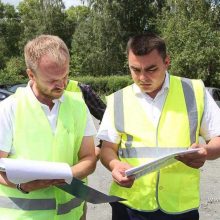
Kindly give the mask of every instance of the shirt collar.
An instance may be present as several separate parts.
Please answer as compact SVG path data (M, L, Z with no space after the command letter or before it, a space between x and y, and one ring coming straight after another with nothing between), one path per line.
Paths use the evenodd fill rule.
M42 103L36 98L36 97L31 87L31 81L29 81L26 88L27 88L27 92L29 96L30 94L31 98L33 98L38 101L41 105L46 105ZM56 103L60 103L64 102L64 94L62 94L62 95L59 99L55 99L51 101L55 104Z
M165 78L163 85L161 89L157 94L158 95L162 94L163 93L167 90L169 89L170 83L168 71L167 73L166 71ZM145 93L141 91L141 89L137 86L138 85L134 83L133 85L133 89L134 93L138 96L143 96L147 97L146 96L148 97L149 96Z

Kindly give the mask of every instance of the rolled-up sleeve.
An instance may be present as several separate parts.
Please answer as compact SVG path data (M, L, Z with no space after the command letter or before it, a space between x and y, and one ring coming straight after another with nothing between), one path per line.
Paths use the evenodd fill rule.
M121 137L119 133L117 131L113 125L112 120L109 113L108 106L104 114L100 127L98 131L97 138L107 141L112 143L119 144Z
M95 126L90 113L88 107L86 107L87 109L87 116L86 125L85 129L84 136L95 136L97 133Z
M220 136L220 109L214 100L211 96L208 91L206 91L205 96L204 111L200 129L200 135L207 141L213 138L213 137Z
M14 111L16 103L15 102L15 98L12 96L9 97L1 102L0 103L0 150L6 152L13 152L12 146L13 138L13 131L14 115Z

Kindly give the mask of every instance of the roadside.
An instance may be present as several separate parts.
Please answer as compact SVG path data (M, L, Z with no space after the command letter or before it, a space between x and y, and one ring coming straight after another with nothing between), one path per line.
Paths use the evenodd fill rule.
M214 161L210 161L206 162L205 166L201 169L201 186L200 190L201 194L200 219L201 220L208 220L206 219L215 220L220 220L220 189L219 191L220 185L220 159L218 159Z

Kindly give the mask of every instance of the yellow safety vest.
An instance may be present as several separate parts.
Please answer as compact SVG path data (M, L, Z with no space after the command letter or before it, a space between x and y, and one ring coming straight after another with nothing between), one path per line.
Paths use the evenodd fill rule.
M113 124L121 136L121 143L119 144L118 155L121 161L126 162L134 166L142 164L156 158L159 151L164 154L175 152L178 150L184 150L189 147L193 143L198 141L199 130L204 107L204 88L203 83L199 80L191 80L174 76L170 76L170 86L157 127L153 125L150 119L143 110L139 102L133 92L132 86L129 86L109 96L107 99ZM111 194L127 199L124 204L134 209L142 211L153 211L160 209L167 213L182 213L199 208L199 170L191 168L178 161L177 162L160 170L144 176L136 180L131 188L125 188L113 183L110 190Z
M80 94L77 93L73 95L73 93L65 91L64 94L64 101L60 106L57 122L56 130L54 134L53 133L46 117L38 101L34 99L28 94L26 94L24 88L19 88L16 92L15 97L17 101L17 105L15 115L15 124L13 144L15 150L15 154L8 157L27 159L59 162L63 162L67 163L71 166L78 162L78 154L81 144L86 124L86 110L84 102ZM83 213L83 201L55 187L49 187L44 189L33 191L28 194L24 194L15 189L0 185L0 208L1 218L9 220L11 219L22 220L26 219L47 220L79 220Z
M78 81L70 80L69 79L67 86L65 90L67 91L76 92L80 92L81 94L81 90L78 84Z

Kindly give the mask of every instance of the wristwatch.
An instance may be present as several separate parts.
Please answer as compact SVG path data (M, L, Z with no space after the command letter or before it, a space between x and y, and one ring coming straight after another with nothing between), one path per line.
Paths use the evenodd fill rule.
M16 188L21 192L25 194L26 194L30 193L26 191L21 188L21 184L19 183L20 184L16 184Z

